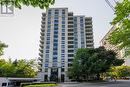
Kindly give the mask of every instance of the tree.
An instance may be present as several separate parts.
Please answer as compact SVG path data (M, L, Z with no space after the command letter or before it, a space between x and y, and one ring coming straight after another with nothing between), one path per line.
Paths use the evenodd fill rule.
M26 77L24 78L29 77L35 77L37 72L36 68L34 67L36 66L34 60L28 60L28 61L23 59L19 60L16 60L12 62L11 60L7 61L6 61L2 59L0 61L0 77Z
M130 66L118 66L116 67L111 67L111 68L108 73L109 76L113 77L120 78L124 77L125 78L130 76Z
M4 54L3 53L4 48L8 47L4 42L3 44L0 40L0 56Z
M112 22L112 25L117 25L116 29L111 33L108 39L109 42L114 45L118 46L120 49L125 48L130 48L130 1L128 0L123 0L123 1L119 3L119 1L117 4L115 8L115 17ZM129 50L127 54L130 54L130 52Z
M55 1L56 0L0 0L1 5L2 4L7 4L5 5L11 4L15 6L17 8L21 9L22 5L29 6L38 7L42 9L47 8L51 5L53 5Z
M116 57L116 53L112 51L108 51L105 49L103 48L105 47L100 47L98 48L92 49L84 48L78 49L75 56L72 66L72 67L69 68L68 72L68 76L72 78L72 79L79 80L87 79L87 80L91 77L96 77L99 81L100 77L100 73L108 72L106 71L109 70L111 66L116 66L121 65L125 62L124 61L123 59L117 59Z

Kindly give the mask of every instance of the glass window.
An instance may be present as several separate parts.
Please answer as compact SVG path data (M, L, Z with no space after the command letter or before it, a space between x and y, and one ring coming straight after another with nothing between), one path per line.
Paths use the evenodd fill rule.
M45 62L49 62L49 59L45 59Z
M65 40L65 37L62 37L62 40ZM65 43L65 42L64 41L64 43Z
M48 25L49 30L51 27L51 25Z
M58 43L53 43L54 46L58 46Z
M50 44L50 41L47 41L46 44Z
M65 45L61 45L62 48L65 48Z
M62 29L62 32L65 32L65 29Z
M53 65L55 67L57 67L57 63L54 62Z
M62 28L65 28L65 25L62 25Z
M54 26L54 29L58 29L58 26Z
M46 53L49 53L49 50L46 50Z
M46 58L49 58L49 54L46 54Z
M62 24L65 24L65 21L62 21Z
M57 20L58 20L58 16L55 16L54 19Z
M58 31L54 31L54 34L58 34Z
M62 36L65 36L65 33L62 33Z
M48 67L48 63L45 63L45 67Z
M62 50L62 53L65 53L65 50Z
M2 83L2 86L7 86L7 83Z
M54 38L58 38L58 34L57 36L55 33Z
M47 44L46 49L49 49L51 47L48 45Z
M65 17L62 17L62 20L65 20Z
M83 24L80 24L80 27L85 27L84 26ZM83 28L81 28L81 29L82 29Z
M48 24L51 24L51 21L48 21Z
M53 55L57 55L58 53L57 52L53 52Z
M50 37L47 37L47 40L50 40Z
M54 39L54 42L58 42L58 39Z
M61 66L64 67L65 65L65 63L61 63Z
M77 17L74 17L74 22L78 21L77 20Z

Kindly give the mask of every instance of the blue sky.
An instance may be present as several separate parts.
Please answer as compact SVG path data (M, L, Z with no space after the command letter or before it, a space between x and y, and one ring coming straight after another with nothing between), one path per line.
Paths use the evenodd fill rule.
M38 8L29 7L23 6L22 10L16 9L15 10L14 16L10 17L0 17L0 41L4 42L9 46L5 51L4 55L1 57L6 58L15 58L13 59L20 58L24 58L28 59L33 58L37 58L38 56L39 50L40 31L41 25L41 13L46 11ZM101 44L99 43L103 36L107 33L111 26L110 23L112 20L114 16L114 13L110 7L106 4L105 0L56 0L55 5L51 6L52 7L68 7L68 10L74 12L75 15L84 15L90 17L90 16L93 17L94 41L95 47L97 47ZM109 0L114 6L115 4L116 3L112 2L114 0Z

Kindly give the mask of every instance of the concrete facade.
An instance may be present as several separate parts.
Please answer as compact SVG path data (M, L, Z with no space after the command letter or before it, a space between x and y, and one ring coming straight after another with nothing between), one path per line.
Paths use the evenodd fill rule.
M40 62L39 63L40 67L39 68L39 72L38 76L44 80L45 81L50 81L56 78L60 81L68 81L69 79L67 76L68 66L69 68L72 64L72 61L74 58L75 53L78 48L92 48L94 47L93 38L92 18L93 17L86 17L83 15L76 15L78 16L73 15L73 12L68 12L68 8L51 8L46 11L47 12L42 14L42 18L41 33L40 47L39 52L40 50L39 57Z

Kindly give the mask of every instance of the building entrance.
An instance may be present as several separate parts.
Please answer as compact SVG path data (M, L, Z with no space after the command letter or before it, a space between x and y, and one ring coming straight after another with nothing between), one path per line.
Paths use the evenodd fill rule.
M51 71L50 81L53 81L58 82L58 68L52 68Z

